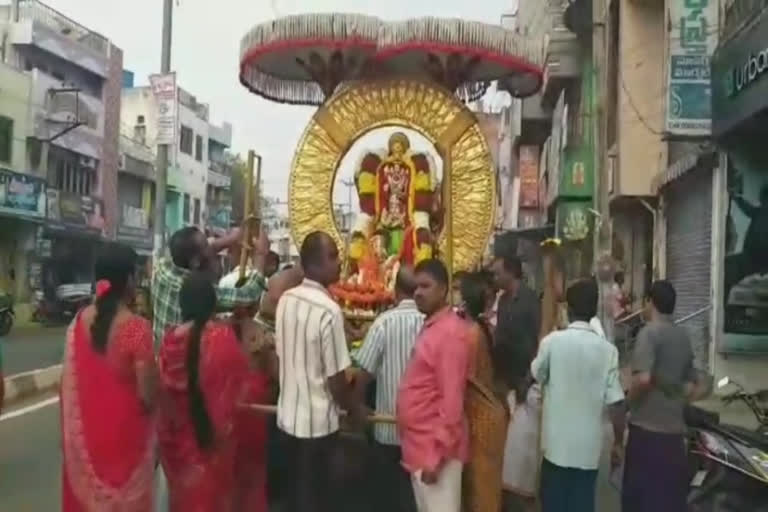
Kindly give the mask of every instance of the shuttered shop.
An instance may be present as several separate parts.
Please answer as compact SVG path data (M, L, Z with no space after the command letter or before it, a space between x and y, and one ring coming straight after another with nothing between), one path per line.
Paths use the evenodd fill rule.
M673 284L677 292L677 304L675 312L675 318L689 329L698 364L706 364L708 359L708 344L711 338L709 324L710 314L709 310L702 312L710 303L711 277L712 192L712 172L710 168L700 167L692 170L667 185L663 192L667 207L666 211L667 227L666 258L667 277Z

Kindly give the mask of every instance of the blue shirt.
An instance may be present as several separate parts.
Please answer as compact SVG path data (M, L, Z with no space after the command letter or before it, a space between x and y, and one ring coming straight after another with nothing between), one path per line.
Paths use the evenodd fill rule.
M617 349L594 331L587 322L573 322L567 329L551 333L543 339L537 356L531 366L533 376L542 385L544 394L542 433L544 456L550 462L560 467L593 470L598 468L602 448L603 432L602 425L604 406L622 401L625 397L620 381Z
M355 357L360 367L376 378L376 411L383 414L395 415L398 388L412 354L417 337L424 323L424 315L419 312L414 301L407 299L400 302L397 306L378 317L369 330L361 348ZM393 445L399 444L395 425L377 424L374 430L375 438L379 443Z

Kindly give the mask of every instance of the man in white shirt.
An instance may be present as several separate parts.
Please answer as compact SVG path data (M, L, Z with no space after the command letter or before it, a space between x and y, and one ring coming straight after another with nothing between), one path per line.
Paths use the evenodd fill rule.
M531 366L532 375L544 388L543 439L544 459L542 463L540 489L542 512L557 512L574 510L589 512L594 511L596 478L602 447L603 433L602 422L604 407L609 405L615 436L613 463L617 464L621 453L625 426L624 394L619 377L617 349L596 333L588 322L596 315L598 291L594 280L582 280L571 286L566 294L571 324L565 330L553 332L542 340L538 354Z
M340 483L333 480L329 467L337 447L340 411L345 410L357 416L362 412L347 381L345 372L351 365L344 329L344 318L340 308L327 291L327 287L338 280L340 269L338 250L332 238L323 232L313 232L306 237L301 247L300 256L305 278L300 285L285 292L278 303L275 319L276 335L276 349L279 365L280 390L277 408L277 425L284 437L285 455L293 467L292 476L293 489L288 490L287 512L330 512L338 507L341 489Z

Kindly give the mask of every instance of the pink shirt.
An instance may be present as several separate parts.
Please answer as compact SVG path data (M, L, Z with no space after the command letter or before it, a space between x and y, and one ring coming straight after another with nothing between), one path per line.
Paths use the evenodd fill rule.
M421 470L433 471L448 460L467 461L469 449L468 429L464 414L464 399L470 361L470 345L468 325L447 307L426 320L415 346L413 354L400 385L397 401L398 434L401 442L403 465L410 472Z

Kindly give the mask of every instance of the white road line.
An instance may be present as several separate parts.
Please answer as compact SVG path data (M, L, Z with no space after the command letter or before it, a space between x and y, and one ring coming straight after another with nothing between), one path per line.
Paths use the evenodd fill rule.
M15 418L35 411L48 406L59 402L59 397L57 396L42 401L5 414L0 417L0 421L3 421Z

